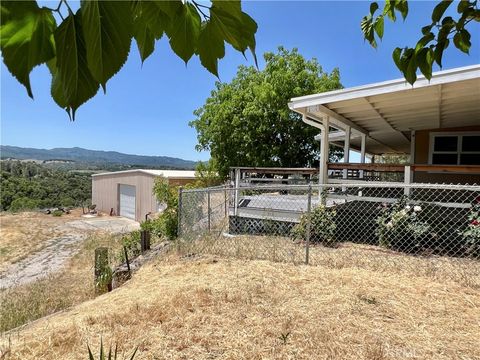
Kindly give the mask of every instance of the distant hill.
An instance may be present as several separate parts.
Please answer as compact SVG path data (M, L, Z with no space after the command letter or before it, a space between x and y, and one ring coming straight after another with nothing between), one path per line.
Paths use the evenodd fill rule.
M0 145L0 158L5 159L34 160L39 160L44 162L59 161L64 161L81 163L101 166L110 164L114 165L141 166L159 168L163 167L170 168L193 169L197 162L172 157L158 156L134 155L121 153L113 151L106 151L90 150L77 147L69 148L37 149L4 145Z

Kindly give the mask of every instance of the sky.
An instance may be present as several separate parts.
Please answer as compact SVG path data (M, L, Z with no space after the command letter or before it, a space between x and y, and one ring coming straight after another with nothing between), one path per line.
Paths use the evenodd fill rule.
M30 99L25 90L11 75L1 62L1 144L37 148L72 147L76 146L96 150L110 150L133 154L173 156L193 160L208 160L209 153L195 151L196 131L187 124L194 119L193 111L202 106L218 79L201 66L198 58L193 58L187 65L171 51L167 40L163 37L156 45L155 53L142 65L134 41L128 59L119 73L107 83L107 94L99 91L95 97L78 109L75 122L70 121L65 111L59 108L50 97L50 74L45 66L36 67L30 75L35 100ZM419 38L421 27L428 24L432 10L436 3L431 1L410 1L410 12L406 21L385 22L385 37L376 50L364 42L359 24L362 17L368 13L370 3L363 1L311 1L307 2L269 1L242 1L242 8L259 23L256 37L259 68L264 68L263 53L276 50L281 44L288 49L296 47L305 58L316 58L326 72L339 67L343 86L347 87L400 78L401 74L392 61L391 53L395 47L413 46ZM476 24L471 30L473 42L470 55L462 54L451 46L445 51L443 63L445 69L480 63L480 25ZM253 65L253 59L247 53L247 59L227 45L225 58L219 62L220 79L227 82L233 78L239 65Z

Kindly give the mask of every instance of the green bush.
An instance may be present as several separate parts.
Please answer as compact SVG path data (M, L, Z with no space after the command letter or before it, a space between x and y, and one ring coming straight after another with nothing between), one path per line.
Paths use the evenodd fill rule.
M461 233L464 243L465 251L467 255L480 255L480 197L474 201L467 217L469 223L466 227Z
M137 256L140 255L141 251L141 245L140 243L141 235L139 230L135 230L127 234L122 237L122 245L126 248L128 253L132 258ZM124 255L122 251L122 255L124 258Z
M59 217L63 215L63 212L60 210L56 210L52 212L52 216L57 217Z
M335 207L328 207L321 205L312 210L310 216L311 220L310 233L310 241L320 243L325 246L335 246L336 242L334 234L336 229L336 225L335 221L336 211ZM292 228L291 234L294 239L300 239L305 240L306 238L307 225L309 221L309 214L305 214L300 218L300 222Z
M423 209L422 205L409 205L407 197L403 197L392 205L383 205L381 214L377 220L378 227L376 232L379 239L379 245L399 251L410 252L417 252L421 250L424 243L428 243L427 238L431 237L432 229L428 222L423 220L420 215Z
M27 197L20 197L22 198L17 198L11 202L9 210L15 212L29 210L37 209L39 206L39 204L37 200L31 199Z

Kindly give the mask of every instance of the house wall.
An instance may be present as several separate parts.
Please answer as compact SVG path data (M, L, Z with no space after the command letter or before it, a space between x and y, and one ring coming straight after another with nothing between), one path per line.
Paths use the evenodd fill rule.
M457 132L480 131L480 126L474 126L472 127L445 128L439 129L421 130L415 132L415 155L414 164L428 164L429 162L430 132ZM480 175L472 174L456 174L446 173L424 172L415 172L414 177L414 182L429 183L442 183L465 184L480 184Z
M131 185L136 187L136 221L140 222L144 220L147 213L156 213L158 209L157 201L153 193L153 187L156 176L141 172L135 173L111 174L92 177L92 203L97 205L96 210L109 214L112 207L117 215L119 215L119 184ZM191 183L196 179L174 178L168 178L169 184L179 186Z

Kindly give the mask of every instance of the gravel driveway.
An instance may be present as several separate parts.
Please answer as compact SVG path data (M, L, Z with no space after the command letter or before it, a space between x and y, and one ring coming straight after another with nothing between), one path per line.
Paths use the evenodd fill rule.
M16 285L26 284L47 276L47 275L59 270L67 260L71 258L78 250L81 242L86 239L89 234L96 231L104 231L116 234L123 233L139 229L139 224L132 220L124 218L117 217L113 218L87 218L68 222L60 226L61 230L64 230L68 234L47 240L44 247L40 250L11 265L4 271L0 273L0 289L4 289Z

